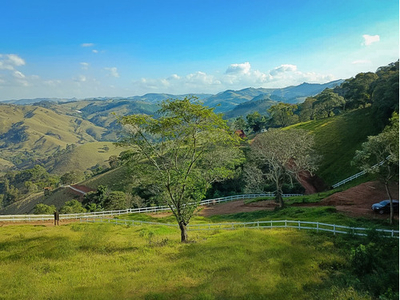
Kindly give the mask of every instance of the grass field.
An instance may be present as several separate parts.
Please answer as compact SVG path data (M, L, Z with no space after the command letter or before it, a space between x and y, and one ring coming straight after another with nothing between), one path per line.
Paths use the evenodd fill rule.
M7 299L373 299L355 283L357 279L348 274L348 249L331 236L290 230L253 230L217 231L196 233L189 244L180 244L177 229L163 226L148 226L128 227L105 224L72 224L58 227L12 226L0 228L0 299Z
M159 225L126 226L122 225L73 223L56 227L21 225L0 227L0 299L378 299L398 299L398 239L343 236L290 229L252 229L197 231L189 231L190 242L182 245L178 228L162 225L175 222L173 216L158 218L143 214L135 214L121 218L149 221L159 221ZM336 212L330 207L306 208L289 207L278 211L264 211L207 217L195 216L191 223L201 223L285 219L310 220L372 227L385 225L373 221L352 219ZM355 249L363 250L357 270L365 271L365 275L355 273L351 256ZM372 271L368 271L371 255L373 259ZM392 282L388 283L386 278L393 278Z

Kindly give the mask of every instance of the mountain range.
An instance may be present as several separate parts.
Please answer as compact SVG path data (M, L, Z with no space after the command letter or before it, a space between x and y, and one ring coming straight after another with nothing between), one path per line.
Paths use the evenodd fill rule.
M156 114L160 102L167 99L181 99L192 95L154 94L145 94L147 95L123 98L119 97L108 97L79 100L75 99L42 98L5 101L0 102L0 172L15 167L19 169L32 166L38 163L50 166L46 169L59 173L66 170L65 167L56 167L56 161L59 161L60 155L66 156L65 150L72 145L80 145L99 142L104 143L116 142L121 128L117 120L117 116L142 113L152 115ZM342 79L324 84L314 84L304 83L300 85L277 89L253 88L248 88L236 91L228 90L214 95L206 94L193 94L207 106L214 107L216 112L221 113L228 119L246 115L257 110L262 114L267 114L267 109L278 102L293 103L302 102L306 97L315 95L327 88L332 88L340 84ZM98 161L85 159L89 165L84 164L79 168L83 170L96 164L105 164L104 155L100 154ZM94 153L102 153L103 144L88 152ZM107 148L112 148L107 143ZM78 146L80 150L85 149ZM75 158L79 155L75 153Z
M295 86L291 86L283 88L247 88L240 90L227 90L214 95L210 94L186 94L178 95L162 93L149 93L142 96L120 97L106 97L88 98L81 100L74 98L40 98L30 99L8 100L0 102L10 104L23 105L49 102L58 103L64 103L82 101L111 101L115 102L124 101L137 101L155 104L167 99L182 99L188 96L195 96L207 106L215 108L216 112L224 113L233 109L238 105L249 101L268 100L289 103L296 103L303 102L306 97L313 96L328 88L333 88L341 84L344 80L337 80L322 84L305 83Z

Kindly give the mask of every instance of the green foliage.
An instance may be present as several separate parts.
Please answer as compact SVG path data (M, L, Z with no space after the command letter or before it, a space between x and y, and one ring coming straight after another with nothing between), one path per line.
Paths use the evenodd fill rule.
M393 180L397 180L399 172L399 116L395 112L391 120L391 125L386 127L384 131L378 135L368 137L368 141L363 143L361 146L361 150L357 150L354 158L353 163L359 166L360 169L367 172L367 173L376 174L377 178L382 181L385 185L389 200L393 200L389 188L389 183ZM393 207L391 202L390 217L391 222L393 222Z
M34 209L34 214L52 214L56 211L56 207L53 205L48 205L40 203L36 205Z
M373 111L376 116L375 124L381 127L381 128L388 123L388 119L389 119L393 112L399 113L399 61L395 62L388 65L389 66L382 67L378 69L377 74L379 77L373 84L372 101L372 105Z
M186 226L189 222L200 200L204 198L206 192L210 187L211 183L234 176L236 166L241 163L243 159L240 150L236 147L238 136L229 134L226 123L221 116L214 113L212 109L205 107L198 102L196 98L186 98L182 100L168 100L163 102L159 111L160 118L156 119L146 115L135 115L122 117L120 121L128 131L127 136L121 140L120 145L132 145L137 154L133 157L134 161L132 165L139 182L156 186L160 192L159 197L171 208L182 231L182 241L186 240Z
M277 103L279 104L273 106L267 110L269 114L269 118L268 123L270 127L285 127L299 122L299 117L293 113L299 108L297 107L299 106L286 103Z
M131 199L127 197L127 196L124 192L120 191L114 191L109 193L108 197L105 199L104 204L104 209L109 210L118 210L130 208L132 206Z
M399 292L399 267L398 260L399 250L398 243L383 237L382 237L367 241L367 244L360 244L351 250L350 262L353 273L356 274L358 279L362 285L364 285L369 292L376 297L380 297L380 299L398 299L399 295L398 290ZM378 276L375 274L381 274Z
M60 178L61 183L66 184L71 184L76 183L83 180L84 178L84 177L83 173L79 171L73 170L62 175Z
M333 116L337 114L340 110L344 108L345 102L344 98L335 93L332 89L327 89L315 97L316 101L313 104L313 108L315 112L315 118L325 118Z
M105 205L105 201L106 201L109 195L109 191L107 186L101 185L100 184L95 192L89 192L84 195L84 198L82 204L90 210L92 211L93 209L96 210L100 209L100 210L104 209Z
M345 80L339 88L335 88L335 92L342 96L346 99L346 107L350 109L362 107L365 108L367 104L372 103L372 97L373 85L375 81L379 78L377 74L370 72L365 73L359 73L353 78Z
M75 200L69 200L71 201L67 201L64 206L60 209L60 213L63 214L83 213L87 211L86 210L79 201Z
M246 120L249 128L254 132L256 133L262 131L260 130L265 129L267 123L267 119L266 116L261 115L258 111L251 113L246 116Z
M3 194L3 206L6 206L21 199L21 198L26 197L31 194L37 192L41 190L45 187L50 187L55 188L58 184L59 180L58 176L50 175L45 169L45 168L39 165L37 165L32 168L20 171L12 171L8 172L2 176L0 176L0 194Z

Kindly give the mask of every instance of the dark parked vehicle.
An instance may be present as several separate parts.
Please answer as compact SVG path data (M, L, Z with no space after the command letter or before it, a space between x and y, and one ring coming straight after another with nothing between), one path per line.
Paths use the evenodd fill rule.
M376 203L372 205L372 210L381 214L388 213L390 212L390 200L383 200L382 202ZM398 212L399 208L399 201L397 200L392 200L393 204L393 208L394 212Z

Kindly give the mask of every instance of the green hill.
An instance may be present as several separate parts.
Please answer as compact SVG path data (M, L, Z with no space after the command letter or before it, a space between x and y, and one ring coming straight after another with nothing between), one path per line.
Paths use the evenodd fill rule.
M81 144L98 141L95 139L96 133L101 136L105 129L90 122L74 116L65 115L44 107L32 106L0 105L0 156L4 159L11 162L19 167L31 164L40 159L46 158L57 151L61 150L72 144Z
M61 175L69 171L74 170L84 171L97 165L100 166L109 167L108 161L109 157L114 155L118 156L123 149L124 148L117 147L111 142L90 142L73 148L65 153L58 156L56 156L48 161L45 166L50 173Z
M356 150L361 148L361 144L366 141L368 136L379 134L379 130L374 124L374 116L370 107L368 108L356 110L333 117L319 120L310 121L293 125L286 128L294 128L303 129L315 134L316 143L316 147L318 151L323 157L319 170L316 174L323 179L327 185L332 185L360 171L353 165L350 165Z

